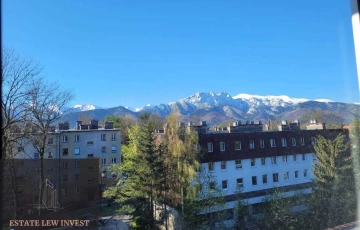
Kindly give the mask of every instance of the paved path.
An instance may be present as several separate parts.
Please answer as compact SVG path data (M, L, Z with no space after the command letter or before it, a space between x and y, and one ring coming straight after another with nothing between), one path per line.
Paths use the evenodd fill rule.
M120 216L115 216L110 220L107 222L105 226L102 226L98 229L101 230L129 230L128 225L127 225L130 221L130 220L129 216L126 216L122 215Z

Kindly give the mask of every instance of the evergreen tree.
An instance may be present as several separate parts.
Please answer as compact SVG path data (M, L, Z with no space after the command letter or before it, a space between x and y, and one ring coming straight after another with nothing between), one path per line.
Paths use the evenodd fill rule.
M314 171L313 187L311 197L310 208L311 216L313 217L312 226L313 229L323 229L354 221L356 210L356 198L355 193L352 160L349 150L349 145L345 142L344 135L340 134L333 140L319 136L317 143L314 147L316 153L315 157L316 161L313 165Z
M358 113L354 116L351 126L350 131L350 137L351 151L353 159L354 172L357 194L358 202L360 199L360 149L360 123ZM358 206L357 211L357 216L359 219L360 215L360 210Z
M128 176L126 180L120 179L116 186L107 190L104 194L105 197L115 197L117 201L121 203L123 211L128 212L132 219L133 229L158 229L158 220L157 216L163 216L157 212L155 208L159 201L160 195L162 191L163 175L163 165L161 151L156 147L155 122L151 116L144 114L139 117L139 125L136 125L129 129L129 143L123 147L123 155L126 160L121 164L113 166L112 171L118 175L122 175L126 174Z

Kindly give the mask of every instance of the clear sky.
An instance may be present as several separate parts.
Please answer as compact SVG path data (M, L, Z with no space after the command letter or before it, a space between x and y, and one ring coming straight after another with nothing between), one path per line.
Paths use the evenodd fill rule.
M240 93L264 95L286 95L293 97L316 99L324 98L344 102L360 102L359 96L352 31L350 1L346 0L216 0L144 0L105 0L61 0L57 1L39 0L4 0L2 8L2 22L3 44L14 49L21 54L32 57L43 65L45 76L52 80L57 80L66 88L74 89L76 97L72 104L80 104L89 103L103 107L124 106L139 107L148 104L165 103L183 98L199 92L226 92L233 96Z

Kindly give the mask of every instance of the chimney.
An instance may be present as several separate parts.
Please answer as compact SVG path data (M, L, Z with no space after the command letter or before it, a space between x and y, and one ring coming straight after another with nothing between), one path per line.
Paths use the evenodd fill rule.
M93 121L92 119L90 123L91 125L90 129L98 129L98 121L93 119Z
M259 120L258 123L260 125L263 123Z
M194 125L193 124L190 120L190 122L188 122L188 126L190 127Z
M254 125L254 121L251 121L251 125Z
M239 124L237 122L233 122L233 126L237 126Z
M114 127L113 126L113 122L106 121L105 124L105 129L113 129Z
M200 121L200 125L202 126L206 126L206 121Z
M286 120L282 120L282 125L287 125L287 121Z
M81 129L82 121L77 121L76 129L79 130Z

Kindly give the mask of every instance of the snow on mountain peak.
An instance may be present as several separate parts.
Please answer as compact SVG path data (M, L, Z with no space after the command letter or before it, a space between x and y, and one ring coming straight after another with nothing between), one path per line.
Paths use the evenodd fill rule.
M257 99L265 101L276 101L281 100L286 103L299 103L307 101L309 101L308 99L300 98L292 98L288 96L284 95L276 96L271 95L265 96L256 95L244 94L239 94L235 96L232 98L237 99L243 99L248 100Z
M92 110L100 108L101 107L97 107L91 104L88 103L83 105L79 104L75 105L74 104L73 109L81 110L79 111L85 111Z

